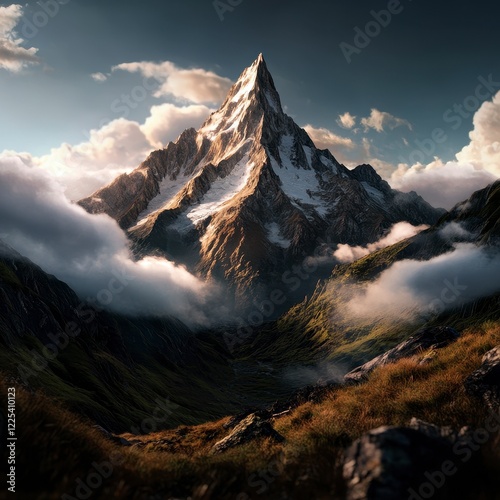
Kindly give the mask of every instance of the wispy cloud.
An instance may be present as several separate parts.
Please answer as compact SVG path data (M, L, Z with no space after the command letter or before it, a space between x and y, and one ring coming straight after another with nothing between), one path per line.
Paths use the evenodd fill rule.
M355 145L352 139L340 136L325 128L317 128L307 123L303 128L309 135L317 147L321 149L328 149L334 152L339 148L342 149L353 149Z
M412 126L409 121L405 119L399 118L387 112L380 111L376 108L372 108L371 111L370 116L361 119L361 123L364 127L366 131L373 129L379 133L384 131L388 128L392 130L398 127L403 126L408 127L409 130L412 130Z
M389 232L379 240L364 247L360 246L352 246L345 244L340 244L333 255L335 259L343 263L349 263L361 258L373 252L387 247L411 237L428 228L429 226L425 225L415 226L406 222L401 222L392 226Z
M220 103L226 96L233 83L229 78L222 77L213 72L200 68L185 69L177 66L173 63L169 61L164 61L159 63L147 61L124 63L112 67L112 72L125 71L131 73L138 73L147 78L153 78L159 82L159 86L154 95L158 97L170 96L182 100L198 104Z
M352 129L356 124L356 116L351 115L348 111L346 113L339 115L338 120L337 118L337 123L344 128L348 129Z
M99 83L103 83L103 82L107 81L108 77L109 76L101 72L95 72L97 73L93 73L90 75L93 80Z

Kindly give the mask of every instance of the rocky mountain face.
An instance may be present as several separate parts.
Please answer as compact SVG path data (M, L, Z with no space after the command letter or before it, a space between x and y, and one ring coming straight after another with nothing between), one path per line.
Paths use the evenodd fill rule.
M271 281L295 262L302 260L323 242L364 244L377 240L394 222L405 221L415 224L433 224L444 212L431 206L415 193L404 194L394 190L368 165L362 165L351 171L339 163L329 151L316 148L310 137L283 112L280 97L261 54L253 65L245 70L231 89L220 109L211 115L199 130L187 129L176 141L153 153L131 174L121 176L112 183L78 203L91 213L108 213L127 231L141 253L162 253L197 270L201 275L229 281L241 295L250 286Z
M384 365L395 363L401 359L421 355L420 363L426 363L432 360L432 356L436 350L444 347L457 340L460 335L455 329L448 327L436 327L432 328L424 328L412 335L409 339L351 371L344 376L345 383L359 383L366 380L371 373L376 369Z

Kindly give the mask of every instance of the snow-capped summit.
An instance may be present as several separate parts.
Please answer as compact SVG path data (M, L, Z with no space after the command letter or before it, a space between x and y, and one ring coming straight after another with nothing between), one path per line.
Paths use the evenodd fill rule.
M206 276L227 280L243 295L250 285L270 282L326 240L332 243L365 244L375 240L394 223L405 220L414 224L433 223L442 213L414 194L405 194L392 190L368 164L350 170L338 162L329 151L317 149L307 133L283 112L279 95L262 53L233 85L221 107L209 117L199 130L187 129L176 141L153 153L131 174L122 176L79 203L91 213L108 213L126 229L142 253L161 252Z
M262 54L261 53L254 63L244 71L238 80L229 91L228 95L219 110L212 114L199 132L209 137L214 137L218 134L236 130L243 135L249 131L248 127L254 125L258 122L259 109L263 109L268 113L283 114L279 95L277 91Z

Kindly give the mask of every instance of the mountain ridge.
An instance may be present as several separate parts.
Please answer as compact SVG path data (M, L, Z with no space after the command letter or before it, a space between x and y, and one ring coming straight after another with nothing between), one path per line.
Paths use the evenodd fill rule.
M375 241L394 224L404 220L416 225L434 223L445 212L431 206L416 194L395 192L368 164L350 170L336 160L330 151L317 149L308 134L283 112L280 97L262 54L241 75L218 110L211 114L199 130L188 129L162 150L154 151L132 174L125 174L79 203L90 213L106 213L117 220L135 243L138 252L144 254L159 252L188 266L202 276L226 281L240 297L261 284L266 285L287 268L326 241L330 244L365 244Z

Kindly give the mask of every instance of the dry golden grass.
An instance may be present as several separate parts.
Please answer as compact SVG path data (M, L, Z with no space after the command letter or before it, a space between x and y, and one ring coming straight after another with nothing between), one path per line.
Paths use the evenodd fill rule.
M465 425L480 426L487 414L482 404L467 395L463 387L464 380L480 365L483 354L500 343L500 323L489 323L465 332L457 342L439 351L430 364L420 365L412 358L375 370L366 384L332 389L321 403L306 403L275 421L273 426L287 439L284 444L276 444L267 440L256 441L219 455L208 455L213 444L229 432L222 427L227 419L192 427L182 427L145 436L122 435L128 439L140 442L139 447L121 447L106 439L87 422L75 416L42 395L34 395L18 390L18 417L20 460L18 480L28 498L61 498L62 493L74 494L77 478L86 478L93 462L107 460L113 453L120 452L124 461L95 493L92 498L147 498L154 494L160 494L159 498L190 496L194 499L219 499L278 498L283 492L294 498L339 498L342 490L339 463L343 449L364 432L382 425L406 425L413 416L437 424L459 428ZM483 469L497 475L500 471L499 436L483 449ZM5 397L6 385L1 383L1 392ZM51 492L40 496L40 491Z
M478 424L485 415L477 401L472 400L465 392L463 385L464 380L480 365L483 354L500 343L500 324L466 331L458 341L439 351L433 361L424 365L418 365L418 359L404 359L397 363L380 368L373 373L367 383L356 386L333 389L330 395L322 403L315 405L304 405L280 420L277 429L291 437L304 440L309 433L311 439L344 437L350 440L373 428L383 425L406 425L413 416L440 425L449 425L455 427Z

